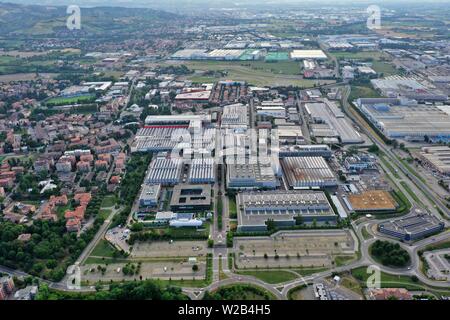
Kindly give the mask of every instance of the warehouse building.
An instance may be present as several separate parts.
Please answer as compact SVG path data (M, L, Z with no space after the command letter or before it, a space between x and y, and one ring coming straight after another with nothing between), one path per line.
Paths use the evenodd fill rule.
M425 164L429 166L434 170L444 175L450 175L450 147L446 146L434 146L432 147L423 147L420 154L420 158Z
M203 91L197 91L181 93L175 96L175 103L177 107L182 107L200 105L208 104L211 94L211 90L207 90Z
M252 164L248 163L236 164L227 164L227 188L236 189L260 189L264 188L273 189L277 188L279 184L278 180L276 179L274 171L270 162L266 163L260 163Z
M169 186L178 184L180 181L182 166L182 161L179 159L175 159L157 158L150 163L148 173L146 179L146 184L160 184L163 186Z
M144 184L139 198L139 203L140 207L156 207L158 204L159 199L161 191L161 185L159 184L150 185Z
M280 145L300 145L305 143L304 135L300 126L289 126L285 125L287 126L278 126L275 132L278 136L278 141Z
M225 129L239 129L246 130L249 124L248 113L248 106L240 103L237 104L227 105L223 107L223 111L221 119L221 127Z
M326 125L331 132L330 136L338 136L341 143L344 144L355 144L364 142L360 134L356 131L335 102L324 99L324 102L306 103L305 108L310 118L313 123Z
M301 217L302 223L310 224L314 222L319 223L335 223L337 218L324 192L302 191L266 191L256 192L241 192L236 196L238 212L238 232L244 232L267 231L266 221L271 220L278 226L283 227L296 226L296 217Z
M321 50L293 50L290 55L292 59L297 60L309 59L322 60L327 59L327 57L325 53Z
M185 185L176 185L173 190L170 205L171 211L205 211L211 209L211 185L207 184L201 185L195 185L187 184Z
M391 98L400 98L412 99L421 102L429 101L430 102L447 101L449 97L436 89L426 86L418 81L418 79L410 77L405 77L396 75L380 79L372 79L371 82L374 88L382 93L382 95Z
M400 240L408 241L412 241L420 239L439 232L445 229L445 224L437 218L431 215L427 214L419 214L417 215L408 217L389 221L390 222L380 223L378 226L378 231L384 234L391 236Z
M176 52L171 56L171 59L178 60L190 60L203 59L207 59L207 50L203 49L184 49Z
M208 53L208 59L213 60L239 60L240 56L242 56L245 52L245 50L233 49L216 49Z
M190 134L187 128L169 127L146 127L139 129L132 144L131 148L131 152L158 152L171 151L178 144L179 138Z
M433 141L450 141L450 115L439 107L433 105L417 104L413 101L404 102L397 99L359 99L355 102L358 107L373 124L385 135L389 138L396 139L402 139L410 141L424 141L426 136Z
M211 121L211 116L204 114L200 115L186 114L181 114L177 115L157 115L147 116L145 120L145 125L149 127L152 126L171 126L192 127L196 128L210 123Z
M214 160L211 158L202 158L200 159L192 159L191 163L189 175L189 183L194 184L211 184L215 182L215 171Z
M283 146L279 148L278 154L280 158L291 157L323 157L327 159L332 158L332 151L328 145L323 145L317 144L319 145L301 145L287 146Z
M331 169L323 157L286 157L281 160L283 171L289 185L293 189L306 189L313 188L332 187L337 186L337 181Z

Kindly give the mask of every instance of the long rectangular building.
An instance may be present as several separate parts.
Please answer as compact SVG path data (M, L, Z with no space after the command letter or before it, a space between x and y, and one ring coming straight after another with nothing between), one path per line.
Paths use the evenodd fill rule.
M215 182L215 171L214 160L211 158L202 158L200 159L193 159L191 163L189 175L189 182L193 184L199 184L209 183L211 184Z
M337 185L337 181L331 169L323 157L286 157L281 160L283 171L289 185L293 189L321 188L322 187L333 187Z
M248 106L239 103L237 104L233 104L224 106L222 115L221 120L221 127L225 129L247 129L249 124L248 113Z
M276 179L274 171L271 163L258 163L254 164L244 163L235 163L227 165L227 188L238 189L258 189L267 188L274 189L279 186L278 180Z
M280 158L291 157L318 157L331 158L332 154L330 147L327 145L295 145L293 146L284 146L280 147L278 152Z
M305 108L313 123L327 125L329 129L337 134L341 143L344 144L355 144L364 142L360 134L356 131L340 109L334 102L325 99L324 102L305 103Z
M437 218L431 215L425 214L419 214L419 215L402 218L379 224L378 227L378 231L398 239L406 241L410 241L419 239L441 231L445 228L445 224Z
M397 99L358 99L356 103L363 114L385 135L389 138L398 139L398 138L413 141L423 141L427 136L430 140L445 141L450 141L450 115L437 106L431 105L418 104L413 101L403 102Z
M182 161L179 159L175 159L157 158L152 161L149 166L148 173L146 179L146 183L151 184L160 184L164 186L179 184L180 180L182 167Z
M326 223L324 222L332 223L336 222L336 216L324 192L306 191L268 191L254 192L245 192L237 194L238 220L238 231L242 232L263 231L267 230L266 222L270 219L278 226L282 226L287 227L296 225L296 218L300 217L302 223Z
M434 146L432 147L426 147L422 148L422 151L420 155L421 160L430 166L434 170L442 174L446 175L450 175L450 147L446 146Z

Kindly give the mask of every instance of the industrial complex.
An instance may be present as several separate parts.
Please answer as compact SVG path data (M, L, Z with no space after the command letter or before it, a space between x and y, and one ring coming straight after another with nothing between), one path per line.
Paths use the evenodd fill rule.
M295 226L298 222L305 223L319 222L324 223L326 222L331 223L335 222L337 218L330 205L326 196L323 192L319 192L303 191L299 192L293 191L263 191L259 192L245 192L241 193L237 196L238 216L238 231L263 231L267 229L267 221L272 220L277 226ZM296 220L297 218L302 220Z

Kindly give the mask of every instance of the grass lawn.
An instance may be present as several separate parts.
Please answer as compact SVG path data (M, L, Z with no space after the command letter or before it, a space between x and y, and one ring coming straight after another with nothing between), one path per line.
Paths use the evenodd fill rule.
M349 276L345 276L343 277L342 277L339 284L344 287L351 290L356 293L362 296L364 296L360 283L354 278Z
M106 220L112 212L112 210L108 209L101 209L99 213L99 216Z
M229 217L233 219L237 218L237 213L236 202L235 197L229 197Z
M238 81L245 81L252 85L263 86L286 86L290 85L305 88L313 87L315 83L325 84L328 83L333 83L336 81L324 80L314 80L302 79L300 76L300 64L293 61L281 61L272 63L268 63L261 61L190 61L182 63L192 70L215 71L221 71L226 72L225 76L218 78L193 75L187 79L197 82L212 82L220 80L232 79Z
M365 227L367 226L363 227L361 231L362 231L362 233L364 240L367 240L372 238L372 235L367 231L367 227Z
M322 272L328 270L328 268L302 268L298 269L294 269L292 270L298 273L302 276L308 276L313 274L316 273Z
M356 259L354 255L343 255L341 256L336 256L334 260L335 262L335 266L338 267L343 266Z
M378 73L383 73L383 76L388 76L398 74L400 73L393 65L387 62L379 61L373 61L372 66L373 69Z
M98 243L91 253L91 256L100 257L113 257L113 254L115 250L110 243L103 239L98 242Z
M450 291L436 288L436 289L428 286L422 283L418 280L414 281L412 277L403 275L395 275L381 272L380 286L382 288L404 288L408 290L420 290L431 291L446 292L450 293ZM367 280L370 275L366 271L366 267L360 267L350 271L353 277L358 280L363 288L367 286Z
M215 292L221 294L224 299L227 300L276 300L276 297L272 293L261 287L253 285L247 284L233 284L218 288Z
M88 102L92 102L95 97L95 96L88 94L87 95L83 95L75 97L55 97L45 101L46 104L63 105L82 103Z
M270 284L274 284L281 283L296 279L297 277L296 275L290 272L281 270L274 271L270 270L263 270L259 271L240 271L236 273L249 276L253 276L265 282Z
M349 101L351 102L359 98L378 98L382 96L375 90L372 87L368 86L358 86L352 85L351 88L351 92L349 97Z
M417 203L422 204L422 203L415 193L414 193L406 182L402 181L400 183L407 192Z
M395 178L400 179L400 177L397 172L392 166L384 157L385 156L380 155L379 158L384 165L389 169Z
M303 285L298 286L292 289L288 292L288 299L291 300L304 300L302 296L301 292L307 288L307 285L303 284Z
M101 206L103 208L107 208L111 207L115 205L117 201L116 197L113 195L108 195L110 196L105 196L102 201Z

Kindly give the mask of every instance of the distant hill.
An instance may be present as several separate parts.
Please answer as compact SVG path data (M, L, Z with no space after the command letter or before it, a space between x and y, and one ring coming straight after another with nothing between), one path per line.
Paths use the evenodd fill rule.
M142 30L143 27L150 27L156 24L174 20L180 17L175 14L163 11L145 8L102 7L94 7L92 8L82 8L81 15L82 29L84 34L97 34L120 33L132 32L136 30ZM67 6L24 5L0 2L0 35L49 35L57 33L65 28L67 17L69 16L66 12Z

